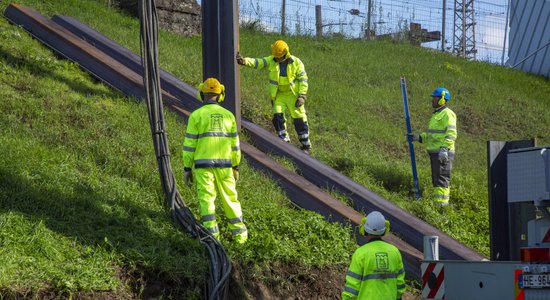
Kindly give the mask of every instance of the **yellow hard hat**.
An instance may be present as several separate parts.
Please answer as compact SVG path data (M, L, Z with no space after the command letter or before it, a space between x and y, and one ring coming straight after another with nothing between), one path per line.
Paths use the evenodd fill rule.
M284 56L287 58L290 56L288 44L285 41L281 40L277 40L276 42L272 44L271 49L272 47L272 56L275 58L280 58Z
M207 78L203 83L199 84L198 90L199 90L198 98L202 100L206 100L204 98L204 94L216 94L220 95L217 99L218 102L222 102L224 100L225 94L225 89L224 85L220 83L217 79L213 78Z
M222 86L218 80L214 78L208 78L202 83L200 87L200 91L205 94L221 94L222 92Z

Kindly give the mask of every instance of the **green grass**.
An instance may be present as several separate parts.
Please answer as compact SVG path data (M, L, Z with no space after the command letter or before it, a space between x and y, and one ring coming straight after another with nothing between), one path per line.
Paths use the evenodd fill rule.
M308 72L310 90L307 104L311 138L314 148L313 155L363 185L434 225L455 238L485 255L489 255L489 235L486 157L486 140L511 140L537 138L540 145L549 145L550 109L550 85L547 79L481 62L471 62L435 51L387 41L368 42L333 38L319 40L301 37L285 37L293 54L302 59ZM415 131L425 130L432 111L430 94L436 87L445 86L453 93L450 107L457 113L459 134L457 142L457 153L451 183L451 209L443 215L433 209L429 197L431 190L429 160L422 145L416 145L416 154L421 188L425 197L422 201L413 201L410 161L405 137L405 126L399 78L403 75L407 78L412 124ZM244 112L247 117L269 128L269 101L265 89L268 74L257 70L241 68L241 84ZM269 45L281 36L242 30L240 52L246 56L258 57L269 55Z
M165 207L144 103L125 97L98 82L71 62L58 59L53 53L20 29L0 19L0 149L0 235L0 297L37 297L51 293L65 298L84 293L107 291L113 293L115 298L140 297L149 293L147 289L159 282L167 289L154 295L190 299L201 298L208 267L204 248L174 226ZM327 222L317 214L294 207L279 187L265 175L250 168L243 162L238 190L250 236L249 242L241 247L231 243L228 229L222 228L222 239L235 263L269 270L269 264L322 267L347 263L355 246L349 229ZM67 1L20 1L44 14L53 11L85 19L79 12L95 11L94 18L109 19L112 27L122 29L115 34L131 41L126 33L134 33L134 44L139 42L137 21L98 6L95 2L78 1L79 6ZM181 145L184 131L183 120L166 111L166 127L169 135L173 169L177 171L178 182L182 182ZM180 191L194 213L198 216L198 205L194 190L183 187ZM178 43L177 55L181 58L184 47ZM164 40L173 40L173 36L163 33ZM129 26L113 26L126 22Z
M173 227L165 210L150 138L145 106L108 89L67 61L61 61L23 31L2 20L0 26L0 127L1 173L0 190L2 235L0 255L0 293L52 288L69 293L92 290L129 290L117 274L121 271L162 274L168 281L196 288L187 291L186 298L199 297L204 278L195 270L207 270L201 246ZM318 40L306 37L285 37L293 53L302 59L308 72L310 89L307 106L315 157L485 255L489 255L489 236L486 158L486 141L537 138L542 146L550 144L550 85L547 79L480 62L471 62L434 51L386 41L368 42L335 38ZM244 163L238 189L251 238L243 248L227 243L228 252L236 263L255 266L254 270L278 264L322 266L347 264L354 247L348 229L329 224L313 213L293 208L281 189L266 176L250 168ZM453 172L450 209L444 214L434 210L429 199L431 188L429 162L422 146L416 146L421 188L426 197L421 201L413 201L411 178L399 79L402 74L407 78L412 124L416 131L425 130L431 113L430 94L435 87L444 86L452 92L451 107L458 117L457 155ZM56 14L73 16L139 54L139 25L137 20L107 9L105 1L58 0L54 1L23 0L18 2L49 16ZM194 86L201 81L201 37L183 38L161 31L159 41L161 67ZM271 115L266 72L241 67L242 112L244 116L271 130ZM241 29L240 46L242 55L256 57L268 55L271 43L281 36ZM167 125L174 170L181 169L180 147L183 136L183 121L167 112ZM198 206L193 190L181 188L182 195L198 216ZM228 232L223 231L223 240L228 240Z

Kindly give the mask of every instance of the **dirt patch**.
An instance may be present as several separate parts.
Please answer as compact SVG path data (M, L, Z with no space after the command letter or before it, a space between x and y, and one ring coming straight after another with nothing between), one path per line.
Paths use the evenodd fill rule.
M266 300L279 299L339 299L344 283L347 266L342 265L340 266L320 268L284 265L272 265L267 269L259 271L257 267L251 266L244 266L236 265L233 272L231 288L229 294L229 299L262 299Z
M268 300L291 299L299 300L306 299L340 299L345 280L345 274L348 265L340 265L321 268L317 267L307 267L291 265L280 265L270 266L265 270L261 270L256 266L247 266L235 265L229 284L227 299L232 300ZM117 275L125 288L113 291L99 291L68 293L52 289L45 289L38 292L5 290L0 290L0 298L7 299L75 299L89 300L96 299L112 300L117 299L185 299L190 290L195 290L201 295L200 287L192 286L184 282L176 282L159 274L149 271L141 272L120 270ZM401 300L413 300L420 299L419 295L407 291Z
M251 299L258 300L293 299L297 300L306 299L340 299L345 282L345 276L348 266L344 265L331 266L322 268L316 267L306 267L291 265L286 265L270 266L268 270L264 270L259 277L257 267L236 265L232 275L228 299L233 300ZM402 300L413 300L420 299L419 295L407 291Z

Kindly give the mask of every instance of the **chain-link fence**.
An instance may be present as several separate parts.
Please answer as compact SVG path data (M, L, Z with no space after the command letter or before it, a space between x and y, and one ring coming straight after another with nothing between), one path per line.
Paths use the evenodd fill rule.
M376 38L382 36L403 37L408 35L401 34L415 30L423 30L434 33L428 35L432 42L422 42L422 46L452 52L461 47L462 32L472 43L468 45L470 53L469 57L500 64L506 57L507 51L506 32L508 0L363 0L239 0L239 10L241 24L253 25L257 28L270 32L277 32L290 35L318 35L329 36L338 35L350 38ZM462 8L463 1L465 6L463 11L454 7ZM461 17L466 20L464 28Z

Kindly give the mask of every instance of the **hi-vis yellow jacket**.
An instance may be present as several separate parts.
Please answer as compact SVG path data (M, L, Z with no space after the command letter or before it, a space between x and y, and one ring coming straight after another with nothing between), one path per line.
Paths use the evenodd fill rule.
M290 84L290 88L294 95L307 94L308 89L307 76L304 65L300 59L292 55L291 55L288 62L286 71L287 75L285 79L280 78L280 65L274 60L273 56L269 56L261 58L253 58L245 57L244 60L246 66L258 69L268 68L269 72L269 93L273 101L276 97L279 85Z
M344 290L341 296L343 300L353 299L364 300L389 300L400 299L404 292L406 287L404 279L405 275L401 254L396 247L378 238L374 238L361 247L353 254L351 264L346 275L346 281Z
M240 146L236 123L234 115L228 110L217 104L217 102L211 100L206 102L203 106L192 113L189 118L184 140L183 153L184 167L189 170L193 165L197 168L229 168L238 166L240 164L241 156Z
M454 153L455 149L455 141L457 137L457 121L455 113L444 105L441 109L434 111L429 123L428 130L420 134L422 143L426 144L426 148L429 153L438 153L441 147L448 148L451 153Z

